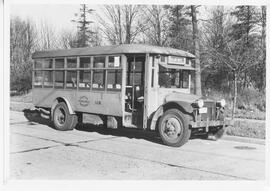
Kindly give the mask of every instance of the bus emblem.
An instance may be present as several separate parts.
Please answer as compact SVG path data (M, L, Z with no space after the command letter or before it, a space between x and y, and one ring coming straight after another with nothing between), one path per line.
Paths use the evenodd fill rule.
M89 105L89 101L87 97L85 96L83 96L78 99L80 100L78 100L81 106L85 107Z

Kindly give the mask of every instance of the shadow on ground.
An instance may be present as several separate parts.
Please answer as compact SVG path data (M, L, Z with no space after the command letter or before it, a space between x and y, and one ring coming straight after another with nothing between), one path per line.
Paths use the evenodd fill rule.
M142 139L159 144L163 144L157 133L158 132L153 132L145 131L138 129L130 129L126 128L112 129L107 128L101 124L98 125L89 123L82 123L84 124L79 124L74 128L79 131L91 132L95 132L104 135L109 135L121 137L124 137L132 139ZM49 117L48 114L44 113L41 111L36 110L24 109L23 111L26 118L29 122L33 122L49 126L49 127L54 129L54 126Z

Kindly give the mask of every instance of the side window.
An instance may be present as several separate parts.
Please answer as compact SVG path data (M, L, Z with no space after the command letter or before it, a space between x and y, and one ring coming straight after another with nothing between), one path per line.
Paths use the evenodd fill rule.
M55 60L55 68L64 68L64 58L58 58L56 59Z
M43 59L36 59L34 64L34 68L37 69L42 69L43 61Z
M52 87L53 85L53 71L44 71L44 87Z
M105 86L105 70L93 70L93 83L92 85L93 89L100 90L104 90Z
M189 88L189 72L185 70L184 69L182 73L183 79L183 83L182 87L185 88Z
M67 58L67 68L77 68L77 58Z
M93 69L94 68L104 68L105 66L105 56L101 57L94 57Z
M104 69L98 69L101 68L105 68L105 56L101 56L103 57L94 57L93 68L93 77L92 88L96 90L104 90L105 88L105 76L106 70Z
M43 63L44 63L43 67L46 68L53 68L53 59L44 59Z
M74 89L77 88L77 71L67 71L66 84L66 88L70 89Z
M91 87L91 71L80 71L79 78L79 88L82 89L90 89Z
M55 88L64 88L64 73L65 75L64 71L55 71Z
M108 67L111 68L120 68L121 66L121 57L119 56L109 56L108 63Z
M80 68L90 68L91 62L91 61L90 57L80 57Z
M35 71L34 74L34 87L42 87L43 78L42 73L42 71Z
M120 69L116 70L108 70L107 77L107 90L115 90L120 91L122 86L122 70L118 70Z

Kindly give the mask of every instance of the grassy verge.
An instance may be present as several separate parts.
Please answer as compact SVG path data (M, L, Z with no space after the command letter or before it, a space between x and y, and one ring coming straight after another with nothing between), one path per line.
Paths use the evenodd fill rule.
M32 103L32 92L30 92L30 93L22 95L12 96L10 97L10 101L13 102L21 102L28 103Z
M226 134L229 135L234 136L238 136L252 138L265 139L265 121L261 120L252 120L244 119L246 120L240 119L235 119L233 125L226 128Z

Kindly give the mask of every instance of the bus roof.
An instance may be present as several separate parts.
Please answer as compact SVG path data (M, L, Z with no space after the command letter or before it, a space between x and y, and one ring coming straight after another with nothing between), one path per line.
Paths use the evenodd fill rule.
M185 57L194 58L196 57L192 54L188 52L181 50L172 48L155 46L142 44L121 44L123 45L102 46L94 47L76 48L68 49L64 49L45 51L36 51L32 56L33 59L42 58L60 57L75 56L90 56L101 55L122 54L126 54L147 53L154 54L169 55Z

